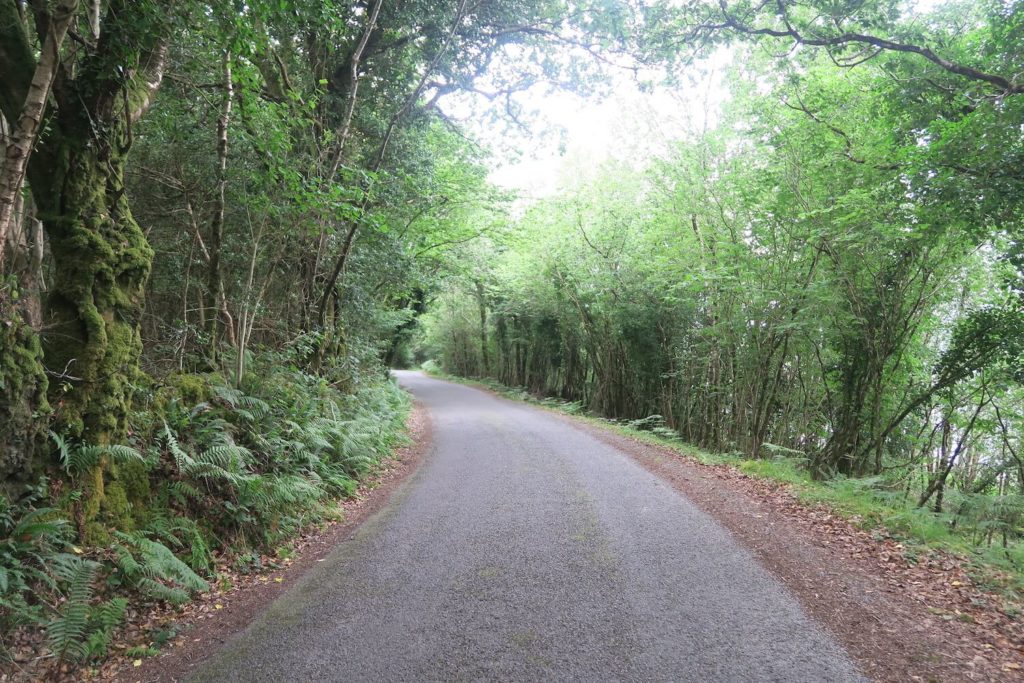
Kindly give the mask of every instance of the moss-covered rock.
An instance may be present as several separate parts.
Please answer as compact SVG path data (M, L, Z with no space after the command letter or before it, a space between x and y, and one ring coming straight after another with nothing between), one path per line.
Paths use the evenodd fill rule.
M211 383L204 375L181 373L169 376L166 381L168 386L173 388L177 396L187 405L194 405L211 400L213 395Z

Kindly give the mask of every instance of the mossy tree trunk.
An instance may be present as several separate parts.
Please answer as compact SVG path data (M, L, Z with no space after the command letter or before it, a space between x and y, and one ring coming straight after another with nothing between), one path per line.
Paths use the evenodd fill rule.
M26 321L21 308L19 285L14 277L0 278L0 484L20 480L32 469L35 446L42 429L38 415L46 412L46 397L47 381L42 362L42 353L37 333Z
M154 255L130 209L124 186L125 160L133 138L132 127L145 112L161 82L169 27L165 8L159 3L129 0L110 1L96 41L62 56L44 136L29 161L26 176L51 248L54 273L44 311L43 358L55 380L50 382L50 400L59 429L87 443L107 444L124 436L141 350L139 326L144 287ZM13 105L25 97L34 68L32 41L46 23L37 19L36 32L30 30L30 20L0 2L0 106L9 122L16 114ZM86 525L103 515L105 506L105 466L87 476Z
M130 210L123 185L124 151L119 136L97 139L65 123L57 162L53 170L57 185L57 212L43 217L56 267L47 304L44 347L47 364L64 376L52 393L58 418L66 430L90 442L103 443L122 436L141 350L138 321L141 310L142 294L154 255Z

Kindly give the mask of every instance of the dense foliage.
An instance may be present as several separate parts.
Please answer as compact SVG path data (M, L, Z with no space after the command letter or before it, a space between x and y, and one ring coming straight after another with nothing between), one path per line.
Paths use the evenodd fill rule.
M1024 145L1020 125L1024 100L1011 77L1021 66L1020 8L1014 3L954 3L923 16L872 3L811 7L808 3L667 5L654 8L660 27L646 36L650 55L745 37L734 47L727 106L714 124L686 135L654 157L574 165L557 194L530 205L506 238L494 238L473 269L435 302L424 322L421 350L455 375L483 377L577 404L599 415L666 427L697 447L757 459L789 458L819 478L866 477L871 488L904 505L948 514L948 524L971 525L977 543L1006 545L1020 537L1024 502L1024 463L1020 456L1022 347L1024 324L1020 262L1022 180L1016 172ZM942 48L939 62L903 43Z
M552 1L403 3L82 1L1 0L0 16L0 135L5 153L0 173L0 635L0 656L23 651L34 630L55 664L101 656L132 601L182 602L206 587L220 563L256 561L304 527L335 514L335 506L395 446L409 403L387 377L386 366L444 267L447 247L475 238L501 223L499 194L486 184L485 152L439 106L446 97L469 94L486 103L540 83L569 88L595 82L597 71L578 38L583 23L596 43L619 22ZM521 117L511 98L485 110Z

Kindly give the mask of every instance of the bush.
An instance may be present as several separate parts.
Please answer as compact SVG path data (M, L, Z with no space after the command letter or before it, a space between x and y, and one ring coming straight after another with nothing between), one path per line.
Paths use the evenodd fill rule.
M61 475L59 503L50 503L49 481L43 480L16 501L0 497L0 629L5 634L20 627L39 628L55 661L86 661L104 654L130 603L163 602L179 605L209 587L215 549L240 558L256 557L301 529L334 513L332 501L355 494L359 479L370 473L398 441L411 403L395 383L378 378L344 394L326 377L306 373L284 356L268 355L254 359L242 387L229 386L219 375L178 375L147 397L140 395L140 410L132 417L132 443L92 447L51 434L55 446L54 473ZM67 517L82 512L84 474L99 466L109 468L108 476L121 488L125 515L97 518L107 542L103 547L76 547L76 530Z

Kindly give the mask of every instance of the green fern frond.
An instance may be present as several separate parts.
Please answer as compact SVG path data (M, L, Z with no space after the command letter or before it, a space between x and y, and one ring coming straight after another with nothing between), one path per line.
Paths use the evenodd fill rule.
M119 569L128 577L134 577L142 574L143 570L142 566L138 563L130 550L118 544L111 546L114 554L114 564Z
M212 464L225 470L238 470L243 462L250 456L249 451L243 447L234 445L219 445L207 449L200 454L196 459L197 461L208 464Z
M213 391L216 396L231 407L233 408L238 406L240 400L243 395L241 391L233 387L221 384L218 384L213 387Z
M153 599L167 602L173 605L179 605L188 601L190 597L189 593L181 588L172 586L168 586L148 577L142 577L137 580L135 585L138 590L145 595Z
M116 564L122 571L129 584L150 597L179 604L189 598L190 593L208 590L208 583L179 558L164 544L150 539L140 532L130 533L116 532L117 538L125 544L116 546Z
M206 495L190 483L183 481L176 481L168 485L169 492L173 497L179 501L183 501L187 499L198 501L202 500Z
M173 458L178 469L181 470L192 460L191 456L182 448L176 436L169 426L166 421L163 422L163 435L165 443Z
M93 594L93 585L99 566L96 562L82 560L67 568L68 574L65 578L68 582L67 598L55 617L46 627L48 646L60 662L68 658L76 660L83 659L88 653L85 641L87 636L88 622L90 613L89 604Z
M85 649L88 657L97 657L105 654L113 636L114 631L123 621L128 604L128 600L124 598L114 598L90 609L88 629L89 634L85 643Z
M90 445L78 444L65 440L54 432L49 431L51 438L58 447L58 453L61 464L66 473L72 476L76 476L100 464L103 457L108 456L114 462L121 463L132 461L144 461L144 456L135 449L123 444L101 445Z
M11 536L21 538L28 536L34 539L45 537L55 539L62 537L69 528L68 520L54 516L60 512L53 508L40 508L24 514L13 528Z
M260 399L249 396L241 396L240 405L244 407L253 414L256 419L262 419L270 413L270 405L266 402Z

